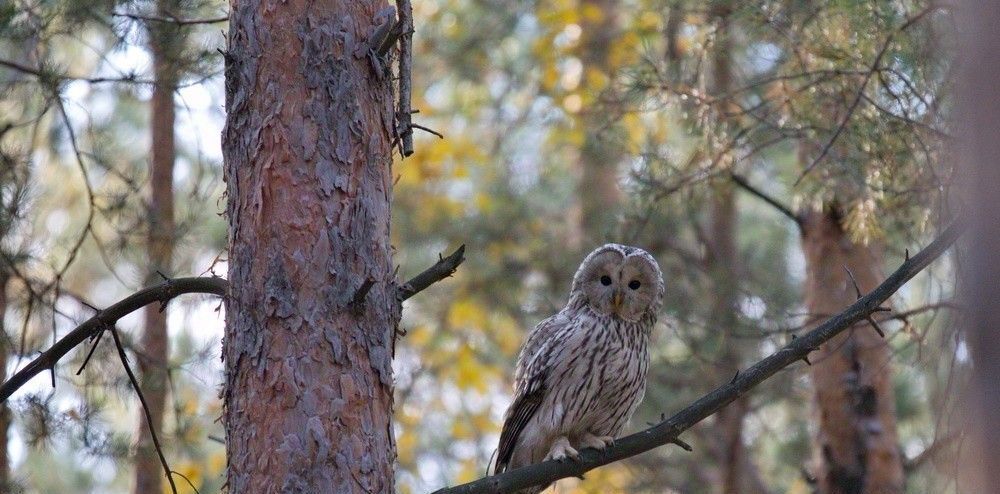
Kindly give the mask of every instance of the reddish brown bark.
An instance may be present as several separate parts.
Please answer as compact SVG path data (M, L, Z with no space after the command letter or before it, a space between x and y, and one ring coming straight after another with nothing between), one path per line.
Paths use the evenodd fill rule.
M892 390L891 352L887 342L868 324L858 324L821 347L811 358L810 371L815 390L816 411L818 415L817 451L819 492L825 494L854 494L867 493L890 494L903 492L903 470L897 442L894 396ZM805 301L808 311L819 322L854 302L857 295L846 269L850 269L864 294L871 290L880 282L880 249L876 246L866 246L850 241L834 210L804 214L802 240L807 266Z
M162 273L170 273L175 231L174 219L173 174L176 154L174 129L175 111L173 96L177 84L176 55L180 34L173 24L161 22L149 22L150 49L152 53L155 83L151 100L151 158L149 220L147 238L148 264L147 281L154 281ZM167 390L167 370L169 346L165 312L155 305L146 307L144 314L144 329L140 342L142 351L139 359L140 385L148 406L152 424L147 423L145 414L139 413L138 437L135 460L135 477L132 492L136 494L160 492L164 473L150 434L150 424L160 433L162 429ZM161 15L172 11L172 0L160 0L158 7Z
M226 302L227 322L223 352L225 366L224 417L228 455L227 485L230 492L305 492L372 493L393 492L394 443L391 426L392 396L391 337L399 318L389 235L391 172L392 107L391 78L370 58L368 36L384 18L385 0L330 1L282 0L246 0L232 3L226 70L227 121L223 136L228 203L230 292ZM350 303L367 278L375 282L359 305Z

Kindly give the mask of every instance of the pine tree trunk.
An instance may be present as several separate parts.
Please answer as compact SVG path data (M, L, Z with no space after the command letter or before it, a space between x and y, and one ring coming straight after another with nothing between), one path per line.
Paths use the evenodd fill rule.
M815 390L815 398L818 421L817 451L819 492L823 494L903 493L903 469L897 441L895 406L892 384L891 351L887 342L868 323L855 326L824 345L812 355L810 371ZM851 241L843 230L836 210L806 213L802 233L802 243L807 265L807 274L805 300L808 311L816 321L822 321L855 301L857 297L847 269L853 274L862 292L867 293L880 283L880 249L876 246L864 246Z
M175 158L175 110L173 96L177 82L176 63L175 59L179 33L175 25L162 22L149 22L149 31L155 83L151 100L151 171L150 175L151 197L148 213L148 228L147 241L148 259L147 284L158 281L159 273L170 274L175 231L174 219L173 174ZM149 305L144 312L144 329L140 343L142 350L139 360L140 385L149 408L152 424L161 438L168 383L167 371L169 346L167 333L166 314L158 305ZM145 414L140 412L133 489L134 494L160 492L164 473L153 444ZM174 11L171 7L171 0L159 0L158 9L162 16Z
M580 152L578 192L578 204L572 213L577 224L576 233L570 236L571 247L587 250L606 241L615 217L620 208L621 194L618 178L618 165L620 161L620 151L608 133L609 127L606 112L601 110L599 100L584 107L578 121L586 134ZM587 86L587 74L592 71L604 74L610 79L614 77L614 68L609 57L611 47L618 34L617 11L619 7L619 0L582 0L581 5L582 18L581 49L580 55L583 62L583 74L582 87L588 90L596 101L601 91Z
M723 373L733 373L741 367L741 353L736 341L731 338L737 322L735 315L737 290L735 272L738 267L735 237L736 206L733 188L727 182L714 188L710 213L710 256L708 265L713 279L713 295L711 328L725 336L722 344L725 349L719 360ZM742 488L744 458L747 453L742 439L743 423L749 404L745 398L741 398L719 412L716 417L716 427L712 429L719 443L719 468L722 477L717 489L724 494L733 494L744 492Z
M241 493L295 492L392 493L395 447L391 425L392 399L391 338L399 319L389 234L393 121L391 78L369 52L369 34L382 20L385 0L330 1L258 0L232 4L226 70L227 121L223 136L228 203L230 293L226 300L227 322L223 352L225 366L224 417L228 455L228 490ZM367 279L374 283L364 297L355 294Z
M737 225L738 214L734 187L731 181L723 180L716 184L713 190L710 208L709 249L710 253L708 265L713 281L714 297L710 327L724 337L720 366L725 373L734 373L743 366L744 353L741 342L733 337L737 329L738 293L739 273L741 264L737 247ZM758 477L748 454L743 438L744 422L749 409L748 397L742 397L718 413L714 433L719 444L716 449L721 477L717 490L724 494L755 493L766 492L758 482L754 482ZM732 60L733 44L729 18L731 9L728 1L722 0L712 6L716 27L712 56L712 93L724 98L731 90L733 85ZM723 120L720 125L729 125Z

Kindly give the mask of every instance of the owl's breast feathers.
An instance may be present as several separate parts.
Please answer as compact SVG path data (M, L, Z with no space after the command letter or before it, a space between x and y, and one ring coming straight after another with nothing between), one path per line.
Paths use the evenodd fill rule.
M614 435L619 432L642 398L648 364L647 342L651 321L645 320L634 323L596 314L587 308L567 307L558 314L543 321L531 332L520 353L515 374L515 397L506 414L499 445L495 474L520 465L510 465L518 447L547 450L548 444L520 444L525 428L532 424L532 430L543 434L529 433L524 440L541 440L546 437L586 429L602 435Z

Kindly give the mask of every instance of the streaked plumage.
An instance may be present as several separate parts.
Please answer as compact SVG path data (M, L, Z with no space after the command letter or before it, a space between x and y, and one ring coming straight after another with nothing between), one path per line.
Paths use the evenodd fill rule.
M647 343L662 302L664 284L660 270L654 258L642 249L616 244L607 244L588 254L575 274L569 302L560 312L538 324L522 347L515 371L515 395L505 415L494 474L549 459L575 457L579 449L589 447L603 448L618 436L643 397L649 359ZM523 491L538 492L545 487Z

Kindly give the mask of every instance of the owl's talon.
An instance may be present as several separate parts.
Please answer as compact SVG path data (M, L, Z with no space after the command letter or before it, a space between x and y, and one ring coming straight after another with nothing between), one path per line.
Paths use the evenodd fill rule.
M546 460L554 460L562 462L569 458L574 460L578 459L579 454L578 451L571 446L568 440L565 436L559 436L553 443L545 459Z
M599 450L604 450L609 446L613 446L615 441L613 437L608 435L602 436L596 436L586 432L581 441L581 446L587 448L593 448Z

